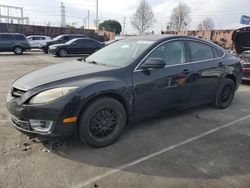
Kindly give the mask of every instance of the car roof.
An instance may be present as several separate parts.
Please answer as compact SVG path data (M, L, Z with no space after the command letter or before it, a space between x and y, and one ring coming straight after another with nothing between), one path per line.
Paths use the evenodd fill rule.
M84 34L62 34L64 35L60 35L63 36L87 36Z
M26 37L48 37L50 36L42 35L30 35L28 36Z
M179 38L184 39L182 38L186 39L190 39L204 42L208 42L207 41L200 39L196 37L191 36L175 35L146 35L142 36L138 36L126 38L126 39L139 40L144 40L155 41L159 41L171 39L177 39Z

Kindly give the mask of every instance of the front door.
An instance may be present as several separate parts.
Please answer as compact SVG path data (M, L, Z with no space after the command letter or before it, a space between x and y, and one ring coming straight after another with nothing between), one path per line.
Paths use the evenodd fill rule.
M181 107L190 102L191 97L191 93L192 77L193 71L192 64L186 64L187 60L185 44L183 41L179 40L177 41L173 41L167 42L161 45L151 52L138 68L134 71L133 75L134 97L134 111L136 117L151 114L171 108L177 108ZM166 67L161 69L143 70L141 69L141 65L143 65L148 58L159 58L163 59L167 63Z

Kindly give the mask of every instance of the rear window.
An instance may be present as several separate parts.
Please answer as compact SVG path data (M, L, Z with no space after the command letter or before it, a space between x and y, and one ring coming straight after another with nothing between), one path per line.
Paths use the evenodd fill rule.
M216 48L213 48L214 56L216 58L218 58L223 57L224 53L223 51Z
M15 39L18 40L25 40L25 37L22 35L15 35Z
M12 40L13 40L13 35L9 34L2 34L1 36L1 40L5 41Z
M212 47L210 47L210 46L199 42L189 41L189 46L191 51L191 55L192 61L200 61L212 59L214 58L214 53Z

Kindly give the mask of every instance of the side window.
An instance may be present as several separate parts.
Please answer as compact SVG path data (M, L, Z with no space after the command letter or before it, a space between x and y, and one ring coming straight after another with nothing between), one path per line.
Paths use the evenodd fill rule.
M216 49L218 56L221 57L224 55L224 52L218 49Z
M173 65L186 63L186 53L185 46L183 41L171 41L173 42L168 42L160 46L151 53L148 57L149 58L161 58L165 61L167 65Z
M208 45L202 43L190 41L188 41L191 52L191 55L192 61L200 61L204 60L213 59L214 57L213 48Z
M15 35L15 39L18 40L25 40L25 37L22 35Z
M67 36L65 36L61 39L64 41L68 41L69 39L69 37Z
M14 40L13 39L13 35L7 34L3 34L5 35L2 35L1 39L4 41Z
M40 40L40 37L33 37L33 40Z

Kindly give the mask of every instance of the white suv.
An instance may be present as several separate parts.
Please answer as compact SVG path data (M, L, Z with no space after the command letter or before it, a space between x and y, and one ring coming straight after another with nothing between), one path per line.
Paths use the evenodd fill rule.
M30 35L32 36L28 36L27 38L32 49L33 48L39 48L40 44L50 41L51 41L51 38L47 36L35 35Z

